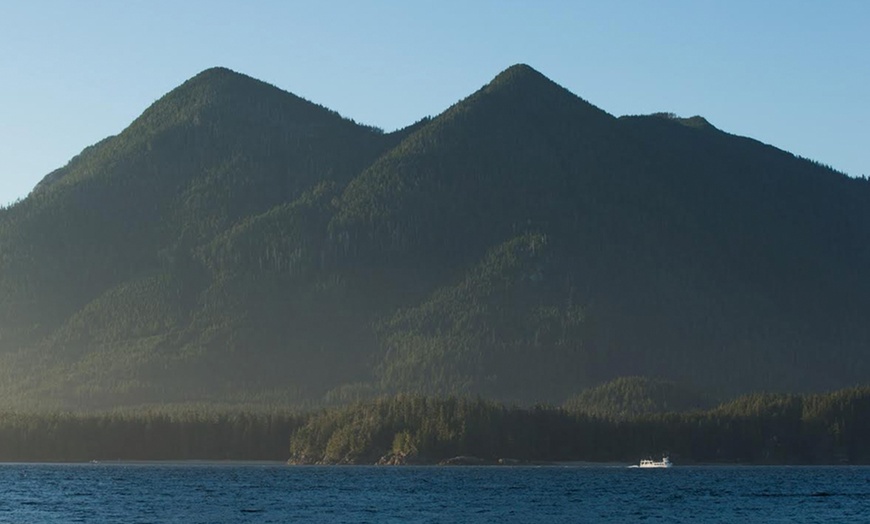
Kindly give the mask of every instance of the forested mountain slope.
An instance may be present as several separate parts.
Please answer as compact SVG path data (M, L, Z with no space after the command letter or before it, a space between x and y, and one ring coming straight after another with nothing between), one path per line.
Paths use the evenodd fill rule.
M614 118L526 66L518 64L436 117L388 135L246 76L223 69L206 70L163 97L120 134L96 144L47 177L29 197L0 213L0 391L8 403L89 406L182 401L315 402L402 391L483 395L503 400L561 402L587 388L622 375L648 376L703 387L712 395L759 390L803 391L852 385L868 377L870 286L870 185L770 146L722 132L701 118L680 119L668 114Z
M28 198L4 212L0 232L0 343L7 355L23 351L22 362L32 363L32 375L50 375L36 381L50 396L64 398L128 392L164 390L154 382L180 384L187 396L194 387L197 395L209 396L219 382L207 368L227 359L205 356L208 333L226 317L245 315L242 310L209 311L216 282L196 251L244 220L290 203L319 185L343 185L402 137L401 133L387 135L343 118L333 112L248 77L221 68L204 71L157 101L124 131L89 148L64 167L48 175ZM16 365L9 365L11 383L21 372Z

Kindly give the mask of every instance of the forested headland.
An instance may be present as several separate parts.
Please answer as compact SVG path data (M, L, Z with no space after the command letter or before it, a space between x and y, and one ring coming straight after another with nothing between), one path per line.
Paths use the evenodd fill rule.
M438 464L460 456L459 462L487 464L523 464L580 461L631 463L645 457L668 453L677 464L710 463L770 464L870 464L870 386L811 395L753 394L708 409L679 412L626 413L622 408L589 410L578 406L515 407L477 398L446 398L400 395L305 413L206 413L199 411L80 414L0 414L0 461L213 460L288 460L294 464ZM627 391L619 383L612 389Z
M759 394L746 396L709 410L635 415L595 414L563 408L547 407L518 408L479 399L436 399L414 396L399 396L326 411L311 417L291 438L291 462L306 464L439 463L454 457L474 457L484 463L527 463L572 461L629 462L666 453L679 463L806 464L870 464L870 388L856 388L820 395L787 395Z

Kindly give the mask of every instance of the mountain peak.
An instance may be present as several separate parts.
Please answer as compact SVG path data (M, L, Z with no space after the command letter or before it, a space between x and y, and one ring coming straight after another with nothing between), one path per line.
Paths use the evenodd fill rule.
M717 128L710 123L707 119L699 115L688 117L682 117L670 112L660 112L649 115L648 117L671 121L687 127L699 129L707 129L716 130Z
M507 90L509 91L518 90L534 90L552 88L564 89L547 77L527 64L515 64L506 69L494 77L492 81L483 88L487 91Z
M478 100L480 95L501 100L515 107L524 107L531 112L540 111L555 111L562 114L567 107L573 107L582 114L584 118L599 118L610 119L614 117L568 90L527 64L519 63L507 68L497 75L479 91L470 97L466 101Z
M178 87L207 86L215 88L234 86L258 86L279 89L269 84L257 79L222 66L216 66L204 70L189 79Z
M276 124L292 122L297 125L316 124L336 124L344 120L337 113L268 83L224 67L212 67L197 74L165 95L144 112L136 123L145 123L150 129L161 128L182 121L200 121L205 113L229 115L234 119L242 118L251 121ZM225 122L224 116L217 119Z
M249 76L224 67L212 67L201 72L187 80L172 92L178 92L191 94L195 93L200 96L205 96L209 98L219 98L230 97L242 91L258 90L267 91L282 91L275 86Z
M63 178L69 181L88 177L101 170L94 164L109 159L125 158L131 151L137 149L150 151L155 143L170 144L177 149L194 150L193 143L198 147L213 146L218 136L228 139L246 133L250 136L261 136L282 128L286 136L293 134L307 139L315 135L351 132L361 130L369 134L371 130L342 117L337 113L263 81L225 67L212 67L202 71L168 92L153 103L121 133L86 149L65 166L48 174L37 186L42 189L54 185ZM212 150L212 159L221 156Z
M217 76L247 76L233 70L223 66L213 66L215 67L208 68L195 75L194 78L200 77Z
M523 63L519 63L511 66L504 70L495 77L491 83L492 84L498 84L508 82L524 81L526 79L533 79L535 78L550 81L547 77L529 65Z

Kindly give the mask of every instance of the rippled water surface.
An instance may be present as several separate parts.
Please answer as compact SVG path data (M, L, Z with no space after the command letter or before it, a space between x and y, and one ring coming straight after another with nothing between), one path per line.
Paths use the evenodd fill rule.
M29 523L86 523L359 522L864 522L870 521L870 467L678 467L668 470L644 470L619 467L418 467L292 467L281 465L197 464L130 464L32 465L0 464L0 522Z

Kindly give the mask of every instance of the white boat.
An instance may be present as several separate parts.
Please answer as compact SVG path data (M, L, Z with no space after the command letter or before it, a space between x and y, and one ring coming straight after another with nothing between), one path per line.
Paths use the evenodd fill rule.
M645 459L641 460L638 466L632 466L630 467L649 468L669 468L673 466L673 464L667 456L664 456L661 461L657 461L650 459Z

